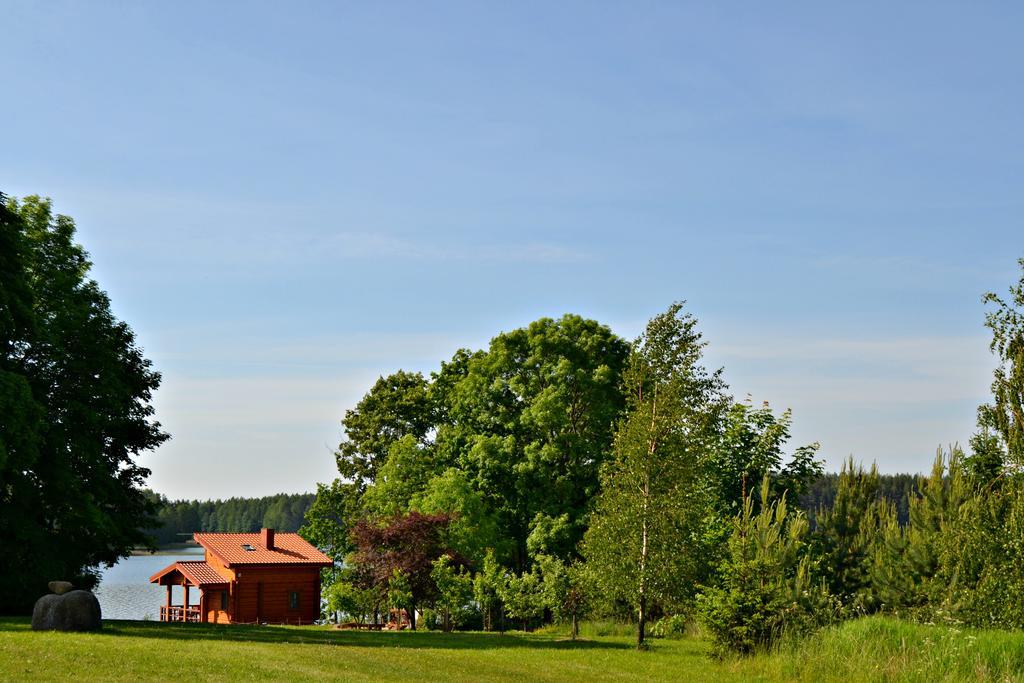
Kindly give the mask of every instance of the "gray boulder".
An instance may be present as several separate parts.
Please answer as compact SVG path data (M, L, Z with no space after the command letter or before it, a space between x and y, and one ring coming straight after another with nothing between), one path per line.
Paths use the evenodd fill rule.
M73 590L63 594L51 594L43 596L35 603L31 624L32 630L84 631L93 631L100 630L102 625L100 604L97 599L91 592L83 590Z
M75 586L71 583L66 581L51 581L48 585L50 592L59 595L67 593L73 590Z

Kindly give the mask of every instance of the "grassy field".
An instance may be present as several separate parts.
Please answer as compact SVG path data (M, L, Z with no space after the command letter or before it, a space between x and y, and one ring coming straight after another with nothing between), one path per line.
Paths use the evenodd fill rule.
M708 645L698 637L655 641L648 652L636 652L625 635L596 635L604 631L592 628L581 642L566 641L559 632L490 634L392 633L340 632L317 627L257 627L163 624L148 622L107 622L101 634L32 633L24 619L0 620L0 680L126 680L186 678L194 680L398 680L503 681L609 680L686 681L755 680L856 681L879 680L1024 680L1024 634L968 631L911 625L890 619L873 618L845 624L766 656L720 662L707 657Z

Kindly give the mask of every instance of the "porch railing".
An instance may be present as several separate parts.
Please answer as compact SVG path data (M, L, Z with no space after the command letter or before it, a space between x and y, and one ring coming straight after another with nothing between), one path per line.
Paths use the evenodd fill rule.
M199 607L167 606L160 606L160 621L165 622L201 622L201 612Z

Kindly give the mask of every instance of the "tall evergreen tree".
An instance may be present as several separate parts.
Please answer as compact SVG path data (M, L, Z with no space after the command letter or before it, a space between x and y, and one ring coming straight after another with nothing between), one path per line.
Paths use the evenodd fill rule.
M836 496L833 506L818 511L812 545L818 560L818 572L825 581L831 594L837 597L842 607L852 614L862 614L875 611L877 605L872 592L870 572L876 548L881 538L881 530L894 514L893 504L879 496L879 475L874 464L867 472L850 458L843 465L839 476Z

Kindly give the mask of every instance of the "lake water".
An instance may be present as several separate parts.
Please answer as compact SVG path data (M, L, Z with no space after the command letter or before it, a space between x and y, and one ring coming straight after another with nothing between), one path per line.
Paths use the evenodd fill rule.
M100 603L103 619L159 620L159 607L165 605L167 588L149 583L149 577L165 567L179 560L194 560L204 556L204 550L198 547L148 555L134 555L124 559L108 569L101 571L101 581L95 592ZM178 605L183 604L183 595L181 586L173 586L172 603ZM191 587L189 595L190 605L199 605L199 590Z

